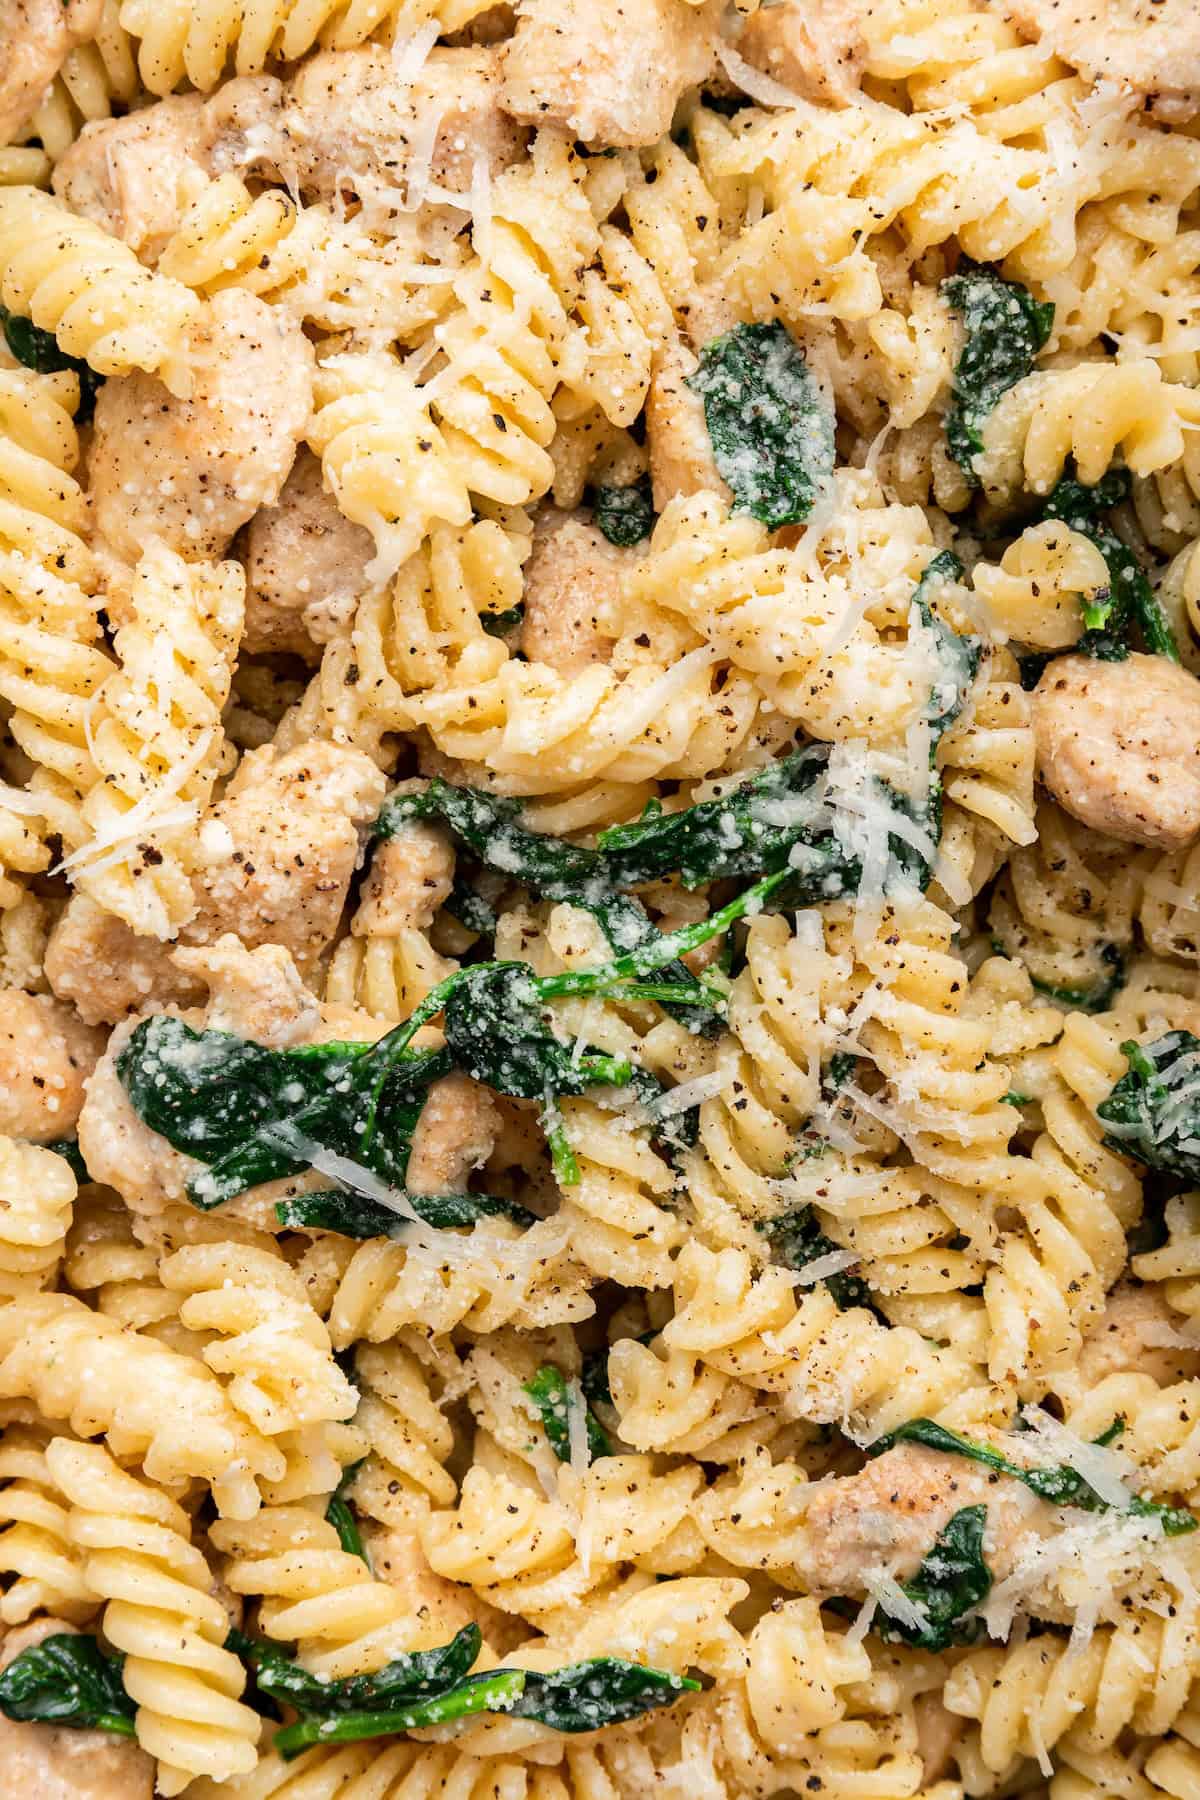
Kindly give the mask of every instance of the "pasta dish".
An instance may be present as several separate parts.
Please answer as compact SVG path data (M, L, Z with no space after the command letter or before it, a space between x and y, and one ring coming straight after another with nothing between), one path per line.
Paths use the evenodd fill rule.
M0 1795L97 1800L1200 1800L1200 0L0 0Z

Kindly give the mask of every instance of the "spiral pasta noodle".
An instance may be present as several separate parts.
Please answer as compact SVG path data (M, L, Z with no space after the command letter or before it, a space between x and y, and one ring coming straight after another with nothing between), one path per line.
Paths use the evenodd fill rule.
M5 1397L29 1397L49 1420L67 1420L82 1437L104 1435L117 1455L139 1457L149 1479L170 1484L194 1475L210 1480L219 1505L243 1514L256 1511L259 1500L253 1475L281 1472L280 1460L269 1444L238 1418L213 1375L204 1366L152 1339L122 1330L117 1322L60 1293L19 1298L0 1312L0 1387Z
M84 125L110 118L116 110L127 110L142 92L132 42L120 23L118 0L103 0L95 36L69 50L56 77L29 121L28 134L39 141L55 164L77 139Z
M0 1600L0 1618L9 1626L23 1623L37 1613L46 1612L72 1623L81 1623L95 1613L100 1601L85 1579L82 1555L69 1536L69 1505L46 1459L46 1434L25 1426L9 1425L0 1438L0 1569L11 1580Z
M335 1679L380 1668L406 1642L417 1648L422 1626L410 1618L406 1596L385 1582L376 1579L363 1559L341 1548L336 1530L324 1519L301 1507L267 1506L253 1521L218 1520L210 1532L212 1544L223 1555L222 1576L232 1592L260 1599L260 1628L270 1637L298 1643L301 1661L314 1673Z
M322 461L326 482L346 516L373 531L378 555L366 573L375 581L385 580L419 549L424 536L438 520L461 527L470 520L470 503L462 472L431 416L421 390L399 360L383 352L346 352L327 357L318 367L308 441Z
M334 1361L327 1331L291 1270L276 1256L243 1244L218 1243L187 1245L160 1262L159 1275L164 1288L183 1295L179 1308L180 1323L189 1330L217 1334L202 1349L204 1360L215 1373L228 1378L226 1391L232 1404L264 1437L330 1421L350 1418L356 1407L356 1394Z
M603 1457L581 1478L566 1469L558 1478L564 1504L477 1465L466 1476L453 1512L432 1512L419 1526L423 1548L433 1570L448 1579L471 1582L494 1607L535 1619L561 1607L573 1605L604 1584L618 1564L629 1563L658 1573L675 1572L699 1561L699 1546L688 1538L687 1512L700 1484L700 1470L693 1464L657 1476L650 1456Z
M135 571L131 601L132 617L115 634L119 670L106 679L97 697L97 720L90 734L97 776L80 809L86 836L70 863L78 888L145 936L170 937L190 918L195 906L187 865L188 834L210 799L220 765L223 740L220 714L227 698L243 615L243 577L235 564L187 563L160 543L147 550Z
M975 464L989 497L1003 503L1023 488L1038 494L1049 493L1071 458L1083 483L1096 484L1120 452L1127 466L1143 478L1180 460L1185 448L1184 430L1199 419L1193 390L1164 382L1158 364L1146 359L1113 363L1083 363L1074 368L1037 371L1018 383L994 407L984 432L984 446Z
M384 1342L409 1325L439 1335L467 1322L476 1330L492 1330L511 1323L529 1329L589 1315L592 1309L579 1263L567 1251L568 1239L561 1220L546 1220L523 1233L497 1217L477 1224L466 1238L451 1240L444 1249L372 1238L357 1247L339 1283L329 1313L330 1334L337 1349L359 1341Z
M1085 994L1104 990L1112 978L1112 952L1125 952L1132 944L1139 889L1139 871L1119 843L1092 832L1085 834L1070 816L1044 799L1035 812L1036 841L1018 849L1011 857L991 897L988 925L998 951L1023 963L1037 984L1045 988Z
M909 1418L935 1412L969 1382L969 1366L954 1353L929 1345L911 1328L884 1326L862 1308L839 1312L836 1303L820 1288L796 1294L790 1272L772 1267L755 1276L746 1253L732 1249L713 1252L690 1242L676 1260L675 1315L661 1334L668 1349L685 1351L735 1379L779 1395L783 1414L820 1423L843 1418L868 1439Z
M87 506L75 472L80 455L74 416L79 404L79 378L69 370L45 375L19 368L0 370L0 542L3 548L43 562L70 580L86 586L94 580L94 560L86 545Z
M1109 1750L1126 1727L1157 1733L1166 1731L1187 1702L1189 1683L1185 1672L1196 1630L1195 1617L1184 1614L1169 1620L1142 1612L1123 1626L1099 1628L1088 1645L1072 1654L1061 1640L1048 1636L1033 1638L1016 1648L988 1648L970 1652L957 1666L945 1689L946 1705L954 1714L980 1722L980 1759L994 1774L1007 1770L1017 1755L1033 1756L1053 1749L1064 1736L1072 1746L1091 1753Z
M1200 1787L1200 1054L1200 161L1188 0L1089 26L1078 0L733 0L520 0L27 1L0 16L0 1621L7 1633L0 1707L52 1788L88 1758L92 1675L127 1718L104 1752L131 1782L203 1800L984 1800L1196 1800Z
M554 466L545 448L555 433L555 420L549 405L575 337L569 313L581 296L577 270L593 258L597 245L595 225L565 145L548 133L535 139L529 164L502 177L495 187L486 244L476 243L477 258L454 284L455 307L433 332L443 360L423 388L459 478L473 492L497 502L520 505L548 490Z
M355 1478L354 1499L362 1512L384 1524L411 1525L413 1503L447 1503L455 1497L455 1482L443 1466L455 1444L453 1430L430 1391L429 1381L414 1353L400 1343L364 1346L357 1353L355 1368L363 1396L354 1420L370 1444L370 1455Z
M463 29L482 8L479 0L388 0L382 5L347 4L345 0L322 0L315 8L275 3L247 15L235 7L214 8L201 15L185 4L155 9L142 0L122 0L121 25L137 39L138 67L148 91L166 96L187 81L204 92L218 86L228 62L238 75L257 74L273 56L293 62L320 43L336 51L358 47L383 24L390 23L402 39L434 19L442 31Z
M72 214L61 203L31 188L15 187L0 190L0 261L5 269L0 294L5 305L56 336L64 352L85 358L100 375L122 374L136 367L161 376L169 388L187 394L192 383L187 358L187 332L200 316L199 302L182 284L144 269L129 249L91 221Z
M758 686L772 704L822 738L866 735L874 743L904 731L917 714L918 671L924 660L914 645L889 643L870 615L871 563L858 569L851 550L845 575L833 557L828 575L807 580L798 553L768 547L768 534L752 519L726 518L714 496L702 494L670 504L662 518L634 587L634 595L677 613ZM858 682L870 686L874 702L866 720L851 691ZM913 545L913 587L921 574L920 545ZM908 521L897 517L896 549L905 545L903 530Z
M137 1707L135 1723L139 1743L158 1759L157 1786L163 1794L178 1794L196 1774L222 1779L251 1771L257 1759L258 1715L240 1700L247 1676L239 1659L223 1645L229 1628L225 1608L212 1591L212 1577L203 1553L191 1543L188 1515L158 1488L123 1471L103 1447L57 1438L47 1448L47 1465L71 1504L68 1534L83 1556L85 1578L105 1605L103 1624L106 1637L125 1657L121 1680Z
M61 1264L77 1191L75 1178L66 1160L51 1150L0 1136L0 1295L7 1299L52 1285Z

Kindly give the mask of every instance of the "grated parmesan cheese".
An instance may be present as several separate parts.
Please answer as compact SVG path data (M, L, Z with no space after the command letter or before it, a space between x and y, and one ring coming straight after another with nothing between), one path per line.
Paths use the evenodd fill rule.
M885 1614L910 1630L921 1631L927 1629L930 1621L927 1607L908 1596L896 1579L881 1568L867 1570L863 1578L863 1585L868 1595Z

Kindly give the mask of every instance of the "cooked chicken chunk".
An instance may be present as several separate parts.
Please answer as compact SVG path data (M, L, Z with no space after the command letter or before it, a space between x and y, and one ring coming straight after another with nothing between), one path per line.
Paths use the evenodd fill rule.
M274 164L269 159L282 149L280 114L285 100L285 86L276 76L238 76L222 83L208 100L203 115L204 139L199 153L210 163L213 173L262 174Z
M1086 825L1120 839L1163 849L1182 849L1200 833L1200 680L1164 657L1135 654L1120 662L1105 662L1077 655L1053 660L1041 678L1033 697L1033 722L1040 778L1063 807Z
M204 1022L209 1029L226 1031L272 1047L285 1047L309 1040L319 1031L320 1006L302 980L289 953L275 944L249 949L230 932L208 946L178 949L173 955L184 973L208 986L209 995Z
M39 106L72 47L93 37L99 23L102 0L16 0L0 0L0 144L10 143Z
M181 936L187 943L203 943L224 932L234 931L247 947L275 943L291 951L302 974L310 971L335 935L361 849L365 827L378 813L388 782L366 754L321 740L280 755L271 745L246 754L226 794L198 834L198 867L194 882L199 912Z
M204 99L196 94L168 98L121 118L98 120L88 124L55 166L52 184L56 193L77 213L90 218L121 239L147 261L155 261L193 198L209 183L202 147Z
M103 1048L103 1035L82 1022L69 1007L46 995L32 995L16 989L0 990L0 1134L46 1143L73 1135L83 1101L84 1084Z
M1200 112L1200 8L1191 0L1060 0L1006 0L1002 11L1018 26L1091 79L1113 81L1156 99L1154 110L1169 121L1188 120Z
M698 365L697 357L679 341L663 345L655 356L654 371L646 407L646 424L654 508L660 513L673 498L705 490L716 493L729 504L733 495L719 474L715 464L702 401L685 382Z
M1040 1507L1047 1516L1047 1529L1055 1514L1019 1483L960 1457L905 1444L884 1453L855 1476L822 1482L805 1512L805 1581L814 1594L842 1595L862 1592L866 1575L882 1570L902 1581L912 1577L938 1535L958 1510L979 1503L987 1505L986 1560L997 1580L1009 1570L1018 1540L1028 1533Z
M862 15L862 0L783 0L781 4L761 8L747 23L736 47L744 59L787 88L811 100L842 106L851 104L859 90L866 46L858 23Z
M462 1192L472 1171L484 1163L493 1150L500 1127L500 1113L490 1090L458 1071L435 1083L429 1090L415 1130L406 1175L406 1187L415 1194L440 1194Z
M301 449L276 505L259 511L246 529L243 548L247 580L244 649L249 652L290 652L316 661L322 644L349 630L358 601L367 586L364 570L375 551L370 533L345 518L323 486L321 463L308 450Z
M122 561L134 565L147 538L158 537L186 558L218 557L254 511L277 501L311 410L313 350L299 327L253 296L230 289L218 295L194 338L195 397L175 399L155 378L139 373L104 384L97 398L90 472L98 532Z
M231 84L236 90L210 112L214 163L298 185L307 198L328 198L351 191L369 199L373 189L401 191L425 178L455 194L468 191L477 159L495 174L519 155L525 135L501 109L495 51L485 48L435 49L411 82L399 81L394 60L385 49L367 48L320 52L305 62L284 90L264 82Z
M677 102L686 90L702 81L715 63L717 7L711 2L696 7L683 0L526 0L519 8L516 34L504 51L502 102L507 111L525 124L559 126L585 142L604 147L653 145L669 131Z
M522 649L529 660L545 664L570 677L592 663L607 661L619 628L622 577L638 562L638 552L611 544L589 520L548 507L539 516L526 578Z
M1077 1365L1070 1372L1070 1380L1082 1395L1099 1385L1110 1374L1129 1371L1148 1374L1163 1387L1200 1376L1200 1346L1193 1350L1176 1341L1180 1336L1178 1315L1172 1312L1157 1286L1123 1281L1109 1293L1103 1313L1085 1338Z
M131 1740L105 1731L55 1727L41 1722L16 1722L0 1717L0 1793L22 1800L153 1800L155 1761ZM59 1619L44 1617L8 1633L0 1646L0 1667L6 1667L21 1652L51 1635L74 1633L74 1627Z
M376 847L367 877L362 884L359 905L351 928L356 936L393 936L406 929L428 930L436 913L451 893L455 863L454 852L443 828L416 820Z
M125 923L83 894L74 894L50 934L45 956L45 975L54 994L74 1006L87 1025L113 1024L132 1013L146 1009L157 1010L169 1004L192 1004L202 997L202 989L174 965L171 944L137 936Z

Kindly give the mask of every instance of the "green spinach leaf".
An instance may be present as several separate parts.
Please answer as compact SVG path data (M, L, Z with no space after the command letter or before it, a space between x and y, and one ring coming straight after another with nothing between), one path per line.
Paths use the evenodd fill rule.
M1123 660L1129 655L1128 639L1132 622L1138 623L1146 649L1178 663L1180 656L1173 630L1135 554L1100 516L1129 496L1132 481L1126 470L1110 470L1094 488L1085 487L1069 474L1059 482L1042 509L1043 519L1060 519L1096 544L1108 567L1109 585L1105 599L1084 611L1085 632L1073 649L1109 662Z
M784 1267L801 1272L811 1263L838 1250L839 1246L821 1232L810 1206L804 1205L775 1219L762 1222L758 1228L768 1239L773 1260ZM866 1282L848 1269L823 1277L823 1283L841 1310L873 1304L870 1290Z
M919 1627L890 1618L875 1627L884 1642L903 1642L915 1648L938 1652L955 1644L969 1642L979 1634L980 1621L969 1621L964 1616L985 1599L992 1586L992 1575L982 1553L987 1513L984 1504L959 1509L939 1534L913 1579L900 1585L907 1598L925 1609L926 1623Z
M0 329L13 356L24 366L38 373L74 372L79 380L80 401L75 416L83 424L93 416L96 393L106 378L94 372L85 361L69 356L60 349L53 334L38 327L30 320L0 305Z
M924 571L912 597L924 628L933 635L940 674L931 694L927 711L934 747L961 712L980 665L983 644L977 637L958 634L935 614L931 603L939 588L958 580L964 572L962 563L952 552L942 551L934 556Z
M60 1727L103 1730L132 1738L136 1704L125 1691L122 1680L123 1657L106 1655L93 1635L56 1633L20 1652L0 1674L0 1711L10 1720L48 1723Z
M501 638L516 630L524 622L525 608L523 602L499 612L486 612L479 615L483 630L490 636Z
M289 1228L316 1228L359 1239L402 1236L411 1223L404 1216L368 1197L345 1189L304 1193L275 1205L279 1224ZM504 1216L525 1227L535 1222L535 1216L516 1202L497 1196L469 1193L431 1196L405 1193L413 1209L426 1224L436 1229L469 1227L485 1216Z
M577 1054L572 1044L560 1041L546 1025L540 984L524 962L481 963L464 970L446 1000L443 1019L447 1045L457 1067L501 1093L529 1099L580 1094L597 1085L624 1085L630 1080L634 1066L625 1059L596 1052Z
M189 1197L206 1210L256 1184L297 1174L311 1164L306 1146L313 1142L336 1154L360 1157L383 1182L402 1186L413 1135L427 1089L453 1066L447 1052L410 1052L408 1047L427 1010L373 1045L336 1043L273 1050L222 1031L196 1031L172 1015L157 1015L139 1024L117 1060L118 1073L137 1115L178 1149L209 1165L189 1182ZM370 1156L364 1154L364 1132L371 1126Z
M524 1391L535 1403L551 1448L560 1462L569 1462L571 1457L569 1410L570 1406L570 1392L566 1378L561 1370L553 1365L541 1365L532 1380L524 1384ZM589 1408L584 1407L584 1421L589 1462L612 1453L608 1436Z
M482 1645L478 1626L468 1625L445 1647L402 1655L375 1674L325 1682L307 1672L274 1645L231 1632L228 1643L254 1670L260 1692L295 1709L301 1717L276 1735L275 1748L286 1761L313 1744L353 1742L399 1733L490 1711L535 1719L562 1732L583 1732L637 1717L698 1688L699 1683L619 1658L601 1657L546 1673L504 1668L469 1673Z
M524 1671L497 1670L468 1676L456 1686L420 1699L402 1701L390 1707L341 1712L333 1716L306 1715L276 1734L273 1747L286 1762L314 1745L363 1741L450 1722L488 1711L509 1712L522 1693L526 1678Z
M628 486L602 486L595 489L592 496L593 516L597 527L609 542L622 547L630 547L648 538L654 527L655 517L648 476Z
M677 873L684 886L691 890L716 879L753 877L787 868L793 848L799 844L812 846L817 855L813 881L846 879L850 869L830 830L828 810L820 793L829 761L829 747L814 742L763 768L724 796L669 814L653 803L637 821L609 828L599 836L598 849L615 885L633 886Z
M348 1491L362 1465L360 1461L346 1467L339 1483L328 1503L325 1516L327 1521L335 1527L342 1550L362 1560L370 1570L371 1560L364 1545L355 1515L348 1497Z
M834 422L832 413L808 367L804 352L781 322L739 324L701 349L699 368L687 378L689 386L701 397L717 470L734 493L734 510L749 513L771 529L805 520L832 477L834 462Z
M946 417L947 446L974 486L980 484L973 460L983 449L983 433L988 417L1003 395L1030 372L1037 356L1046 344L1053 326L1054 306L1036 301L1022 285L1005 280L992 269L964 262L957 273L942 283L941 291L951 306L964 316L965 343L954 370L952 402Z
M521 1697L508 1710L512 1716L530 1718L563 1733L588 1732L633 1719L651 1710L672 1704L684 1692L699 1690L699 1682L616 1657L597 1657L547 1673L527 1672Z
M1142 1163L1193 1183L1200 1181L1200 1051L1200 1038L1185 1030L1168 1032L1146 1046L1131 1040L1120 1045L1129 1069L1095 1110L1106 1129L1104 1143Z
M463 1681L478 1657L482 1640L478 1625L464 1626L449 1643L431 1650L402 1654L373 1674L326 1681L308 1672L276 1645L238 1633L231 1634L230 1646L254 1668L260 1689L304 1715L323 1719L374 1710L384 1712L451 1691Z
M409 820L438 817L485 868L523 883L538 897L573 904L593 914L613 949L626 950L655 941L659 934L641 902L619 890L634 883L623 879L597 851L555 837L526 830L520 823L521 803L474 789L455 786L435 777L422 792L392 796L384 805L374 827L377 837L394 837ZM667 978L679 986L678 1005L708 1009L706 990L680 963L669 971Z

